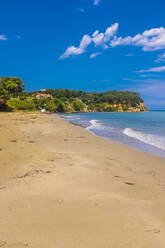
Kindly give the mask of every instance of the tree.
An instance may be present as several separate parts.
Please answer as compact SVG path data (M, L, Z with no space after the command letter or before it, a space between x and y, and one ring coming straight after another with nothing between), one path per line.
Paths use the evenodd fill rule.
M72 106L75 111L83 111L85 107L85 105L82 101L77 99L78 100L76 100L72 102Z
M1 77L0 80L0 98L4 98L3 97L5 91L5 98L9 98L11 96L16 97L20 96L18 95L24 91L24 88L25 86L23 82L20 78L10 77Z
M53 100L50 100L46 105L46 110L51 111L49 112L54 112L56 110L56 106Z

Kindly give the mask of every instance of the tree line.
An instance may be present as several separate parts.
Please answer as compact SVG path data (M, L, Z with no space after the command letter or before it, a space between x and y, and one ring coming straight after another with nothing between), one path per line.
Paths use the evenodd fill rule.
M143 100L138 93L129 91L116 91L116 90L99 93L93 92L89 92L73 90L65 89L49 89L30 92L25 91L25 86L23 82L20 78L10 77L0 77L0 110L17 110L32 111L44 109L51 112L83 112L102 111L113 112L119 110L119 106L123 105L123 111L127 111L130 107L135 108L139 106L143 101Z

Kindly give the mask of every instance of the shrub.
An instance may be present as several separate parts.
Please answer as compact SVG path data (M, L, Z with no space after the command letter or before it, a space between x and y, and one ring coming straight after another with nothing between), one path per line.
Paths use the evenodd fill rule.
M46 104L46 110L51 111L49 112L53 112L56 111L57 107L54 102L55 101L51 100Z
M83 111L85 107L85 104L80 100L76 100L72 102L72 106L75 111Z
M57 111L60 112L70 112L70 109L68 104L60 101L59 102L57 106Z
M26 100L21 100L18 98L12 98L7 101L7 105L10 109L15 110L22 110L33 111L35 110L35 106L34 103L32 103Z

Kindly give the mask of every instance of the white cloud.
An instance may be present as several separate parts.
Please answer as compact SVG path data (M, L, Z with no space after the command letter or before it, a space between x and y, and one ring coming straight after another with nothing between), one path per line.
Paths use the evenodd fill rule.
M162 67L156 67L145 70L142 70L138 71L139 73L150 72L165 72L165 66L160 66Z
M108 48L108 45L106 43L110 41L111 37L115 37L113 36L117 33L118 27L119 26L118 23L116 23L112 25L106 29L105 33L99 33L98 29L96 32L94 32L93 36L92 34L93 38L93 41L96 47L97 46L103 46L104 48Z
M161 27L159 28L155 28L148 30L145 31L141 34L137 34L134 36L133 37L129 36L125 37L126 38L118 37L116 36L110 43L112 47L115 47L121 45L126 45L141 46L144 51L154 51L158 50L165 49L165 28Z
M84 53L85 53L86 49L90 44L92 41L91 37L88 35L84 35L80 43L79 47L71 46L67 48L64 54L60 56L60 59L64 59L69 57L71 56L78 55Z
M84 35L80 43L80 48L85 49L87 48L85 47L89 47L88 46L92 41L91 37L88 35Z
M94 5L99 5L99 4L101 0L94 0Z
M155 63L159 63L160 62L165 61L165 53L164 53L160 55L159 54L156 60L155 59Z
M5 36L7 35L0 35L0 40L7 40L9 39Z
M99 33L97 30L95 33L97 32L98 33L93 36L93 41L95 45L96 46L103 45L104 35L104 33Z
M153 77L153 75L151 74L140 74L139 77L144 78ZM156 76L157 78L157 75Z
M99 31L97 30L91 35L94 37L96 37L99 33Z
M119 24L117 23L116 23L112 25L106 29L105 33L99 33L99 31L98 30L94 32L92 36L93 36L93 41L96 47L97 46L101 46L105 49L108 48L107 42L108 43L111 39L112 38L113 38L116 33L117 33Z
M99 52L94 52L96 53L92 53L90 56L91 59L95 58L97 56L102 54Z
M118 37L117 35L119 23L115 23L107 28L105 32L99 32L99 30L96 30L91 36L87 35L84 35L80 44L78 47L72 46L68 47L64 53L60 58L63 59L72 56L81 54L86 52L86 49L92 42L95 47L101 46L104 49L123 45L124 46L131 46L129 45L142 47L143 52L144 51L154 51L158 50L165 49L165 28L161 27L159 28L155 28L148 30L144 31L143 33L139 33L132 37L130 36L124 37ZM165 54L158 56L157 62L164 61L165 61ZM85 45L82 44L85 43ZM131 55L126 55L129 56Z
M105 33L101 33L97 30L93 33L91 37L88 35L84 35L81 41L79 46L78 47L72 46L68 47L64 53L64 54L60 56L60 59L64 59L69 57L72 56L82 54L86 52L86 48L92 43L96 46L94 47L101 46L105 49L108 48L107 42L108 43L113 38L116 33L118 29L118 23L115 23L106 29Z

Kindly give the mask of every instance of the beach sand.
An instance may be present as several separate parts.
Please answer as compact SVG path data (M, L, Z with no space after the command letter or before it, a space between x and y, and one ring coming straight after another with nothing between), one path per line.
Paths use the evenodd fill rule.
M81 127L75 126L56 116L38 113L0 113L0 247L23 248L21 247L43 248L165 248L165 159L153 156L104 139L93 135Z

